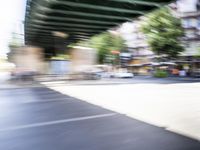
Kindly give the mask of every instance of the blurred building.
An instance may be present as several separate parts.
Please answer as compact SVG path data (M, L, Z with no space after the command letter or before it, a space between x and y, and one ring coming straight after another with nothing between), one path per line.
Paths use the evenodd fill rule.
M182 25L185 31L185 35L182 40L185 48L185 52L181 54L183 55L181 56L192 56L199 55L200 43L200 0L178 0L176 4L177 5L172 6L172 8L177 16L177 17L181 18L182 22Z
M30 70L43 73L45 72L44 65L43 49L38 47L29 46L25 46L24 43L24 25L23 21L19 22L16 22L15 27L12 33L12 36L9 43L10 52L8 54L8 61L14 63L17 69Z
M183 38L182 39L182 43L184 46L185 50L184 52L180 54L179 60L175 61L184 69L185 68L188 70L189 67L192 76L200 76L200 29L200 0L178 0L177 2L171 5L172 10L177 17L181 19L182 23L182 26L184 29L185 34Z
M97 64L96 51L94 49L86 47L76 46L71 49L71 54L70 52L71 57L71 61L70 70L72 73L85 71L86 70L89 68L93 67L92 66Z
M128 60L127 66L133 73L138 74L148 74L148 69L147 65L151 63L152 59L156 56L154 54L150 49L150 48L147 43L145 35L140 31L141 24L143 21L143 16L132 22L128 22L121 25L117 30L126 42L128 53L131 55L131 59Z
M19 21L21 22L16 22L15 25L14 30L13 28L12 36L10 40L10 45L16 46L21 47L19 46L24 46L24 25L23 21Z
M11 38L9 42L9 46L8 59L11 62L13 62L14 58L14 55L18 53L19 48L23 47L24 45L24 27L23 22L17 22L16 24L15 22L15 27L12 33Z
M185 35L183 38L183 42L185 49L184 53L181 54L184 56L192 56L197 55L199 54L200 44L200 0L178 0L177 2L170 5L169 5L171 9L172 8L174 16L181 18L182 22L182 25L185 31ZM126 41L127 47L128 45L128 49L133 55L133 57L137 57L140 56L144 57L155 56L151 50L150 49L146 41L144 34L140 31L140 27L144 17L141 17L137 20L132 21L134 22L128 22L123 24L118 30L120 34Z
M16 66L16 68L26 70L36 71L37 72L44 73L44 61L42 53L43 49L38 47L22 46L20 47L11 48L14 49L9 55L9 61L15 64Z
M178 0L178 1L169 5L172 10L173 13L176 17L181 18L183 29L184 27L185 34L182 40L185 50L184 52L180 54L179 60L176 62L181 64L179 65L190 67L194 69L192 70L199 70L196 68L200 68L199 63L199 59L195 57L199 55L200 55L200 0ZM125 39L129 53L132 55L132 59L129 61L129 65L128 66L135 72L144 74L148 69L147 65L153 61L154 61L157 56L152 52L146 40L145 36L140 30L141 23L143 22L145 18L143 17L139 17L138 19L133 21L134 22L128 22L121 25L117 30L121 36Z

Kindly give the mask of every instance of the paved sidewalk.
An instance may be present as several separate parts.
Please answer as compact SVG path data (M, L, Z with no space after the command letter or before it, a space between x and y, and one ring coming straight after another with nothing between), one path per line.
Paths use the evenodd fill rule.
M183 83L200 83L200 78L179 78L175 77L161 78L156 78L149 76L137 76L133 78L124 79L114 78L105 78L98 80L54 80L42 81L41 83L45 85L52 86L69 85L109 85L126 84L142 84L140 83L148 84L146 83L153 84L155 83L160 84L166 84Z
M65 85L56 86L46 85L49 87L64 94L66 94L86 101L87 102L107 108L116 111L120 113L126 114L131 117L162 127L166 128L168 130L182 134L200 140L200 83L178 83L174 82L169 84L149 83L128 84L110 85L73 85L69 86Z
M44 87L43 85L36 81L36 82L18 81L19 82L14 81L10 81L9 80L1 82L0 83L0 90L13 89L24 88L39 87Z
M0 90L4 89L8 89L19 88L19 86L17 85L12 84L7 81L2 81L4 82L0 82Z

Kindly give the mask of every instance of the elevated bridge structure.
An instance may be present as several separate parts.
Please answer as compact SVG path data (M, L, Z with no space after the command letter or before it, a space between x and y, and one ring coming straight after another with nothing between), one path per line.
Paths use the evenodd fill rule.
M86 40L95 35L117 26L126 21L131 21L135 18L139 16L143 15L153 10L163 6L171 2L173 0L28 0L26 8L25 27L25 41L26 45L32 45L41 47L46 48L54 47L56 42L57 45L64 45L81 40ZM56 34L61 36L55 37Z

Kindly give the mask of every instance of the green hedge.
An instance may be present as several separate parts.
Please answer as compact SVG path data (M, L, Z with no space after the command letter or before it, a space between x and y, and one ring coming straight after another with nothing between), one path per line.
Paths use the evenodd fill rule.
M162 70L156 70L155 74L154 72L154 77L160 78L164 78L168 76L168 73L166 71Z

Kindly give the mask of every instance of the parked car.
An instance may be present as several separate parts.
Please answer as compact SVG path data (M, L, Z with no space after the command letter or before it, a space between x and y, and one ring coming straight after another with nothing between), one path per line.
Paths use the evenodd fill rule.
M83 79L86 80L97 80L101 78L102 77L98 74L94 72L83 72L82 75L83 75Z
M107 72L104 71L100 72L95 73L100 76L102 78L110 78L114 77L114 73L112 72Z
M117 72L119 73L115 73L114 77L119 78L133 78L134 76L134 74L133 73L125 72Z
M30 81L34 80L34 76L37 75L37 72L34 70L22 68L18 68L14 69L11 73L12 79L15 79L20 80L18 79L23 80L30 80Z

